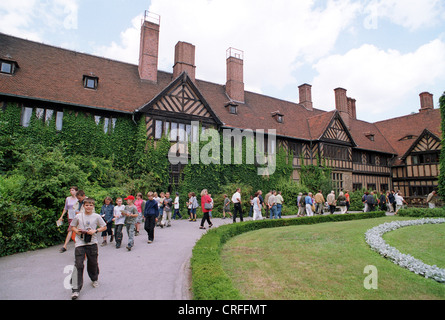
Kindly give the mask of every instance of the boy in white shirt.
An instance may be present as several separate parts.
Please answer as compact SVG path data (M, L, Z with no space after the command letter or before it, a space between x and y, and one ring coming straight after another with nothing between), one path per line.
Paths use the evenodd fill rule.
M114 216L113 220L115 224L115 232L116 248L120 248L123 236L123 232L122 232L124 224L125 224L125 216L122 215L122 211L126 208L124 207L122 198L117 198L116 201L116 205L114 208Z
M72 300L77 299L83 284L83 275L85 256L87 260L87 268L88 274L93 283L93 287L98 287L98 276L99 274L98 259L97 233L104 231L107 229L106 223L99 214L95 213L94 200L92 199L86 198L83 203L84 211L76 215L71 223L72 231L76 234L75 251L75 267L72 274Z

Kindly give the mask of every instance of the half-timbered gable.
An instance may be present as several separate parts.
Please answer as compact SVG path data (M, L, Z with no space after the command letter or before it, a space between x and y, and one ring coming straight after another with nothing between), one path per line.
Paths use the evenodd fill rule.
M311 124L311 131L312 137L317 139L312 148L312 156L324 160L327 165L335 169L350 170L352 169L352 148L356 146L356 145L348 129L339 113L335 111L329 117L329 113L326 115L314 117L309 123Z
M199 90L185 71L181 75L170 84L158 95L145 105L135 112L145 114L147 126L147 138L161 139L163 135L168 135L171 141L185 141L190 134L192 129L191 125L193 121L197 121L204 127L218 127L221 123L202 95Z
M404 160L411 156L413 164L417 164L422 163L426 164L429 163L437 163L441 149L441 141L439 137L432 133L426 128L422 133L408 150L402 158Z
M353 146L354 142L348 130L340 117L337 113L333 118L327 129L323 135L320 140L324 141L328 143L330 142L344 144L349 146Z
M402 189L408 194L415 196L424 195L429 193L438 186L437 178L439 174L439 161L441 149L441 139L427 129L425 129L415 141L403 156L398 166L394 166L392 170L395 183L398 187Z

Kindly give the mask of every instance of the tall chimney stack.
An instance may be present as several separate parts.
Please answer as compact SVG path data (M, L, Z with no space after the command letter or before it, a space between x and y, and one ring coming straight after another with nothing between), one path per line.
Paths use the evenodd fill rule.
M185 71L192 80L195 81L195 72L196 68L195 63L195 46L189 43L179 41L175 47L175 62L173 68L173 78L176 79L181 73Z
M353 119L357 119L356 110L356 99L350 98L349 97L347 98L348 102L348 113L350 118Z
M146 80L150 81L157 82L158 64L159 33L160 29L160 16L149 12L145 10L145 14L141 29L140 45L139 64L139 75L142 80Z
M245 101L244 89L243 74L243 61L244 55L243 51L232 48L230 48L226 51L227 63L227 71L226 92L229 97L234 101L242 103L246 102Z
M335 102L337 111L339 112L344 122L349 129L349 123L348 102L348 99L346 94L347 90L342 88L336 88L338 89L334 89L335 93Z
M419 111L422 112L426 112L434 109L434 107L433 94L432 94L428 92L424 92L420 94L421 108Z
M299 98L300 102L299 103L304 106L307 110L313 111L313 105L311 91L312 86L308 84L304 84L300 86L299 87Z

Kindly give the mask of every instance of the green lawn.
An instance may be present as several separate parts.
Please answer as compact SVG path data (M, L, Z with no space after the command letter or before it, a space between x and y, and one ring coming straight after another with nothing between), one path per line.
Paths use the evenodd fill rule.
M441 268L445 269L445 224L438 224L434 225L430 224L430 225L408 227L399 229L392 232L388 233L383 236L384 240L390 245L396 248L403 253L412 255L414 257L421 260L425 263L431 265L436 265Z
M364 238L364 233L369 229L380 224L398 219L403 221L408 218L392 217L386 218L306 225L260 230L243 234L229 240L225 245L222 252L223 267L245 300L277 299L282 300L317 299L386 299L445 299L445 285L415 274L392 263L370 249ZM412 249L412 254L422 251L426 252L431 245L443 241L445 225L439 225L433 235L424 237L431 232L421 230L425 226L417 227L408 240L395 234L403 230L395 231L388 242L392 245L410 240L407 248ZM363 271L369 264L378 268L378 290L365 290L364 281L367 276ZM434 260L437 253L441 252L442 258L437 258L436 264L424 259L426 263L441 265L444 256L442 251L434 249L429 256ZM435 239L441 235L440 241ZM400 246L398 249L405 253Z

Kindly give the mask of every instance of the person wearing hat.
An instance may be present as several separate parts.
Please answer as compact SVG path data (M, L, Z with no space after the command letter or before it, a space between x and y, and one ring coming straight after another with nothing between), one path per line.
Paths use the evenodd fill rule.
M126 247L128 251L131 251L131 249L134 245L135 225L136 222L139 215L139 213L135 205L134 206L135 197L131 195L126 198L123 200L127 201L127 205L126 205L124 210L121 214L126 217L125 219L125 223L128 236L128 243L127 247Z

